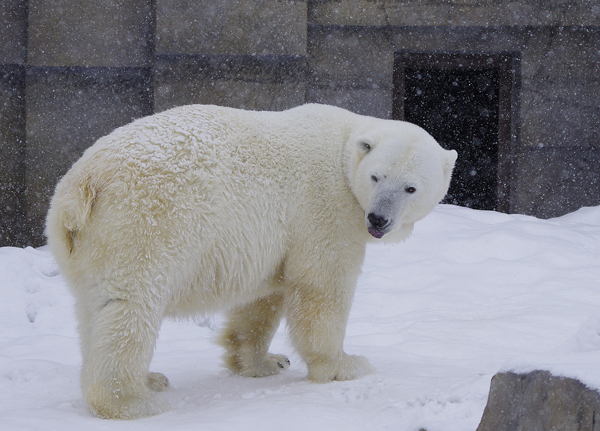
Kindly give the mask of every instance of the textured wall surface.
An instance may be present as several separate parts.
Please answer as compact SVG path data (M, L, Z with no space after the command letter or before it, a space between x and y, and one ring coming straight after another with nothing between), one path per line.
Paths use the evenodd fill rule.
M24 0L3 0L0 4L0 64L25 64L27 60L27 25L28 21L27 10L27 2Z
M0 67L0 130L0 235L1 245L20 244L27 240L25 230L25 206L26 202L25 169L26 156L25 135L25 67L16 65L5 65Z
M83 2L71 0L29 0L28 43L28 64L35 66L110 66L114 67L135 66L149 66L152 62L152 35L153 13L150 0L91 0Z
M156 112L185 104L213 104L243 109L266 110L284 110L304 103L305 94L306 56L293 56L207 55L178 55L174 56L162 55L157 57L154 79L154 99Z
M197 2L185 0L156 0L156 53L161 54L192 54L243 55L306 55L306 2L293 0L260 0L250 1L228 0L206 0Z
M600 112L597 93L600 86L600 4L595 0L512 1L506 0L259 0L249 1L227 0L93 0L84 3L74 0L7 0L0 2L0 222L0 245L43 245L43 221L54 185L76 158L99 137L136 118L183 104L208 103L248 109L281 110L309 102L334 104L364 114L390 119L393 114L395 52L403 51L490 53L514 53L518 58L515 80L517 95L513 104L513 141L503 158L510 162L509 211L545 217L559 216L584 205L600 205Z

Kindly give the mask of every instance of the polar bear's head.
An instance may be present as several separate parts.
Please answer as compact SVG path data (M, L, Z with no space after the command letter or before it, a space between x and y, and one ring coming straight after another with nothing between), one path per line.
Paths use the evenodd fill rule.
M387 234L386 239L393 241L402 239L409 234L414 223L429 214L447 192L457 155L456 151L446 151L426 132L414 124L397 121L383 121L369 131L352 137L347 144L347 174L351 189L365 213L366 228L373 237L380 238Z

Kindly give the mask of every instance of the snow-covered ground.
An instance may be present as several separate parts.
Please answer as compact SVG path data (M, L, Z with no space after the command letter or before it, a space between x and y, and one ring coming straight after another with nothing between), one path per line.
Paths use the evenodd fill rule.
M440 205L430 216L418 223L412 237L404 244L370 246L359 282L344 346L349 353L366 355L378 373L355 381L314 384L305 381L306 369L285 338L285 324L279 329L271 351L290 355L292 367L281 375L258 379L236 377L221 369L221 350L212 342L222 321L219 315L195 322L164 322L151 370L166 373L175 389L166 394L173 410L160 416L129 422L107 421L91 416L82 399L77 378L80 360L72 300L47 248L0 248L0 430L229 430L344 430L456 431L476 430L486 402L491 377L500 370L550 369L558 374L579 378L593 388L600 387L600 207L586 208L560 218L548 220Z

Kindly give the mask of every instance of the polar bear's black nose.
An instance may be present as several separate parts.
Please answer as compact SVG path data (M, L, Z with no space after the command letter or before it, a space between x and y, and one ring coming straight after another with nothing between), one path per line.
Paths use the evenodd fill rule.
M371 225L374 229L381 229L385 226L387 225L388 221L387 219L374 213L369 213L367 217L368 220Z

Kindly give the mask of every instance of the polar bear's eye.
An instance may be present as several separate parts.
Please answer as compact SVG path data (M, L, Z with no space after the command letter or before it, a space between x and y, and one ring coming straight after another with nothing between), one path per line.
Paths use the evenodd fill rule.
M405 192L408 192L406 193L412 194L416 192L416 188L414 187L410 186L405 188Z
M378 180L379 180L377 176L373 175L372 174L371 178L373 182L378 182Z
M372 148L370 144L366 142L363 142L362 145L365 151L367 151L367 152L371 150L371 148Z

